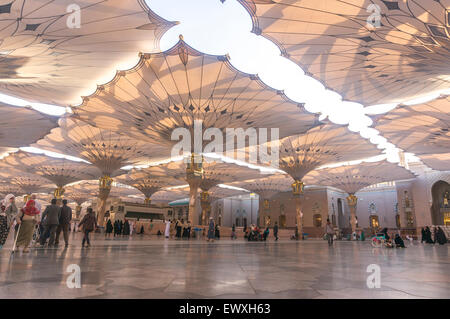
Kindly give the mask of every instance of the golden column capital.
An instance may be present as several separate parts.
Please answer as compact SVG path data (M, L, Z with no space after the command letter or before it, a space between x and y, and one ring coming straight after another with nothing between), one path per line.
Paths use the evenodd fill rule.
M202 191L201 194L201 202L203 203L207 202L205 203L209 203L209 195L208 191Z
M102 189L106 189L110 190L112 186L113 180L109 175L105 175L101 177L100 176L99 183L99 188Z
M268 199L264 199L263 202L263 204L265 209L269 209L270 207L270 201Z
M296 180L292 183L291 188L292 186L292 191L293 195L300 195L304 194L304 184L303 182L299 180Z
M186 171L187 177L188 179L199 178L203 177L203 156L198 154L192 153L186 167Z
M353 194L348 194L350 195L346 198L347 200L347 202L349 206L356 206L357 204L357 197Z
M65 192L65 189L62 187L57 187L54 192L54 197L59 200L62 199L63 196Z

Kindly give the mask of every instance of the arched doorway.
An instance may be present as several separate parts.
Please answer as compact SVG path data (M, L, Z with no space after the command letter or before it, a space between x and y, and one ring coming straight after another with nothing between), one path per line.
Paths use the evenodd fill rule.
M450 225L450 184L444 181L440 180L435 183L431 188L432 198L432 205L431 209L432 225Z

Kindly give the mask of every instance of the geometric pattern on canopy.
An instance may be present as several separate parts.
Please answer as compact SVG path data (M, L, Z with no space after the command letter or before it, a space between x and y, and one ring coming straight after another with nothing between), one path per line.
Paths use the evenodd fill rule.
M419 157L423 163L427 165L429 167L435 170L444 171L450 171L450 153L442 153L440 154L432 154L420 155Z
M10 183L4 182L3 179L0 183L0 193L3 197L7 195L8 194L12 194L16 196L19 196L23 192L19 186Z
M249 180L227 184L228 185L245 189L255 193L259 195L263 199L269 199L278 193L288 191L292 189L293 179L287 175L275 175L269 177Z
M330 186L340 189L350 194L353 194L365 187L375 184L386 182L401 180L411 179L415 177L415 175L403 167L385 160L375 162L363 162L359 164L342 166L315 170L306 175L304 181L311 185Z
M96 199L99 194L99 180L87 180L65 187L65 195L69 198L73 198L71 197L77 196L81 193L88 197L88 199ZM110 191L109 198L115 198L123 196L129 196L131 195L136 196L140 194L139 190L129 187L125 187L124 185L113 183Z
M186 188L178 189L165 190L161 190L155 193L151 196L151 200L153 204L157 203L162 204L168 204L168 203L176 200L183 199L187 198L189 195L189 189L187 186Z
M217 186L215 186L208 191L210 202L214 202L216 200L224 198L231 197L243 194L248 194L248 191L231 189Z
M205 157L202 165L203 171L202 180L200 184L200 188L205 191L206 191L215 186L222 183L230 183L235 181L256 178L262 175L258 169L252 169L248 167L231 163L219 162L209 158ZM180 161L177 161L141 169L142 172L148 175L150 179L154 176L170 176L185 184L187 176L186 171L187 166L184 160Z
M43 177L60 187L81 180L86 180L95 179L100 177L100 171L95 166L82 162L77 162L61 158L55 158L42 155L19 151L20 152L13 153L3 159L4 162L16 169L30 173L34 173Z
M317 116L304 110L303 106L290 100L281 92L268 87L255 75L246 74L232 67L227 56L217 56L201 53L188 46L182 39L173 47L163 53L141 54L140 62L133 68L127 71L120 71L112 81L100 86L94 94L85 98L82 104L72 108L79 119L101 128L122 132L157 143L172 144L178 142L170 140L174 128L187 128L191 133L194 138L194 120L201 120L203 132L208 128L217 128L225 132L225 128L279 128L279 136L283 137L304 132L318 123ZM210 142L204 139L203 146Z
M0 90L4 93L45 103L70 104L93 84L86 80L87 76L93 75L97 76L116 68L117 64L134 57L136 53L141 51L150 52L158 51L160 36L175 23L168 22L159 17L150 10L144 0L110 0L106 1L88 0L72 3L80 6L80 28L69 28L68 24L74 21L72 12L67 12L70 1L60 0L51 1L7 0L0 5L0 49L2 58L0 62Z
M161 146L148 143L144 143L124 135L120 135L111 131L99 129L77 120L69 118L61 118L59 121L59 127L54 129L43 139L38 141L34 146L46 150L73 156L81 158L91 163L99 169L102 173L110 176L122 167L127 165L147 163L152 154L164 157L164 154L170 153L167 149Z
M133 169L126 174L116 177L117 182L131 186L139 190L144 194L146 198L150 198L154 193L160 190L165 187L181 185L186 183L185 181L179 180L170 176L156 176L147 173L142 170Z
M92 182L94 181L82 181L82 182L70 185L65 188L64 197L74 201L79 205L80 205L87 201L94 199L98 196L99 183L98 181Z
M403 101L431 91L448 88L450 84L449 74L450 56L450 28L448 14L450 7L450 0L427 1L409 0L354 0L350 1L332 0L321 1L315 0L237 0L247 9L253 20L253 32L262 35L276 43L285 55L326 86L339 93L346 99L367 105ZM377 4L381 15L380 26L375 28L367 23L368 18L376 12L368 10L370 4Z
M51 130L57 126L57 118L43 114L31 108L14 106L0 102L0 147L17 148L27 146L32 143L48 134Z
M27 194L38 193L42 192L46 193L54 190L55 187L42 177L38 175L25 172L10 168L6 170L2 168L0 175L0 183L9 183L13 185L17 185L23 193Z
M392 143L407 152L418 154L446 153L450 152L450 96L445 96L426 103L411 106L403 105L396 108L375 121L375 129L379 130L382 136L386 138Z
M356 160L381 154L380 151L372 144L358 134L350 132L347 127L328 124L321 126L311 129L306 134L293 136L288 137L280 141L279 153L280 153L279 167L293 178L299 181L310 171L322 165L346 161Z

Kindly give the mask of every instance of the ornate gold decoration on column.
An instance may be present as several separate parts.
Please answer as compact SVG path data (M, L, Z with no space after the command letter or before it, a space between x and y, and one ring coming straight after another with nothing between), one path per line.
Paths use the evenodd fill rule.
M270 210L270 201L268 199L264 199L263 201L264 209L268 210L269 208Z
M186 178L188 183L190 187L189 210L188 219L194 226L197 222L195 219L195 209L197 197L198 189L201 183L203 175L203 157L204 156L192 153L189 161L186 168Z
M25 204L26 202L27 204L28 200L32 199L31 198L31 195L24 195L23 199Z
M210 200L209 193L206 191L202 191L200 196L201 200L202 215L201 217L202 225L206 225L206 216L208 212L210 209Z
M103 175L99 180L99 198L100 200L98 212L98 222L99 226L103 226L104 221L104 217L106 210L106 202L112 187L113 180L110 176L106 175Z
M293 195L302 195L304 192L304 183L302 181L296 180L295 179L294 184L293 182L291 186L292 188Z
M59 200L62 199L63 196L65 192L65 189L64 188L59 186L59 187L56 188L54 192L54 197Z
M353 194L348 194L350 195L346 198L347 200L348 205L350 209L351 220L351 224L352 232L356 231L356 215L357 197Z
M144 205L150 205L151 203L151 198L149 197L145 197L144 203L146 204Z
M302 202L304 194L304 184L303 182L299 180L295 180L293 184L291 185L292 187L292 192L295 200L296 208L296 216L298 235L300 240L304 239L303 238L303 230L302 219L303 215L302 210Z
M75 214L76 218L78 219L80 216L82 208L81 205L77 205L76 207Z

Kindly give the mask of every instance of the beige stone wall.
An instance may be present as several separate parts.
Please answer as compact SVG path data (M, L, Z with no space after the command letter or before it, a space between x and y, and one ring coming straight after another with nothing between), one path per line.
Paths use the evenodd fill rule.
M440 180L450 183L450 171L424 171L413 181L411 188L414 197L415 211L416 223L416 227L420 228L420 227L432 224L431 209L430 211L432 200L431 189L434 184L435 183Z

